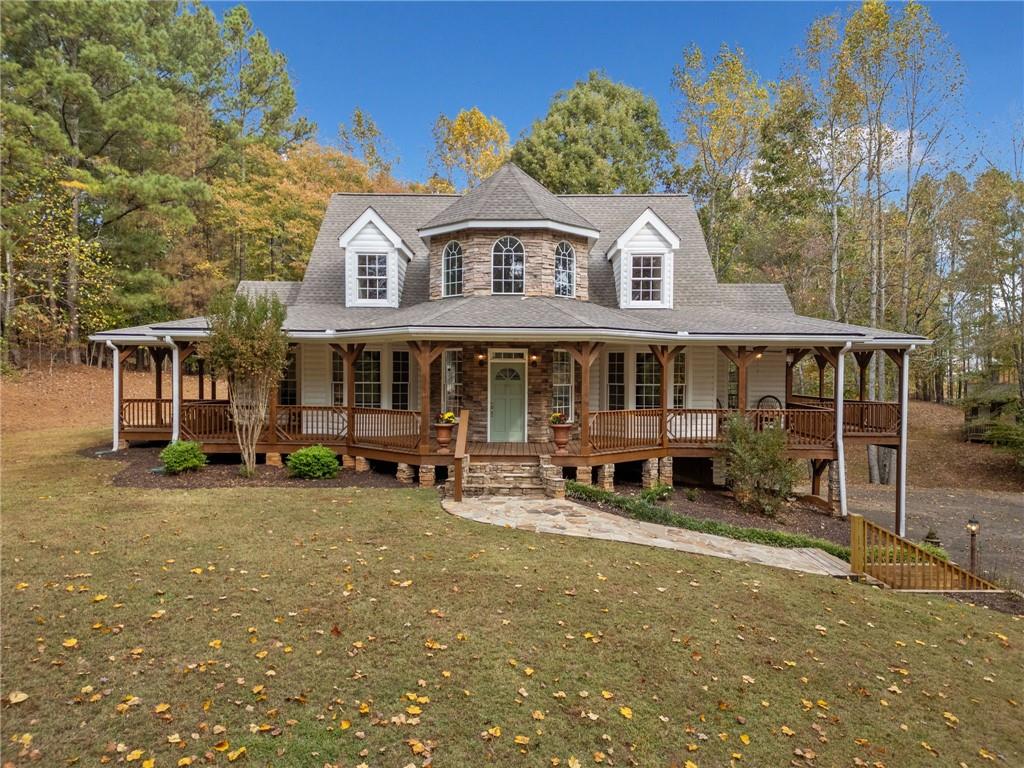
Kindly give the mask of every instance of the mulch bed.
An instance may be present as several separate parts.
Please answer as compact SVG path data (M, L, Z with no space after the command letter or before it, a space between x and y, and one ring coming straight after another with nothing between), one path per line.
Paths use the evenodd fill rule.
M126 466L114 475L112 483L119 487L182 489L249 487L345 488L349 487L370 488L404 488L395 478L395 465L371 463L371 472L358 472L342 469L334 479L311 480L288 477L287 468L268 465L257 465L255 477L245 478L239 475L239 462L234 456L212 454L208 457L210 463L201 470L174 475L165 475L151 470L161 466L159 455L163 445L151 447L132 447L114 454L103 454L100 458L128 462ZM107 446L96 446L81 453L91 458Z
M1024 596L1013 592L995 592L991 593L985 592L975 592L973 593L941 593L947 597L965 603L1017 616L1024 616Z
M773 517L743 509L729 491L697 489L698 497L694 502L687 499L687 489L678 486L671 497L660 504L675 513L699 519L712 520L743 527L803 534L848 546L850 539L850 526L848 520L830 515L826 512L810 505L797 502L790 503L779 513ZM622 495L639 495L640 486L616 483L616 492ZM601 506L606 511L615 512L614 508Z

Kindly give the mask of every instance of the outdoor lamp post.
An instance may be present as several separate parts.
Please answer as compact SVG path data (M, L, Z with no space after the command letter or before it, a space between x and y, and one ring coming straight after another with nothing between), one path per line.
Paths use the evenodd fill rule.
M970 572L977 574L977 535L980 528L980 522L972 516L968 521L965 527L970 535Z

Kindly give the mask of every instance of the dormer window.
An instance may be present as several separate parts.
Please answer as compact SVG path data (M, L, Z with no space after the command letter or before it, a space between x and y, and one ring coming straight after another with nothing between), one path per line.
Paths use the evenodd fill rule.
M499 239L492 248L492 294L524 294L525 258L525 252L522 243L516 238L508 236Z
M571 244L565 241L560 241L555 249L554 276L554 288L556 296L571 297L575 295L575 272L576 262L575 251Z
M644 302L661 303L662 299L663 262L664 255L660 253L636 253L631 255L631 302Z
M461 296L463 292L463 251L459 242L451 241L445 246L442 256L443 284L443 296L447 297L456 296Z
M358 296L360 300L377 301L386 301L388 297L388 255L384 253L357 253L357 274Z

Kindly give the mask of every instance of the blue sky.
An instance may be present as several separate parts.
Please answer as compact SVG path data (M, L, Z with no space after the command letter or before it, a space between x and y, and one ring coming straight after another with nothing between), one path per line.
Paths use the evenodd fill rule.
M287 55L301 113L318 122L321 142L334 143L338 123L346 120L357 104L370 113L402 158L395 175L411 179L426 178L432 124L440 112L450 114L474 105L504 121L513 140L546 110L552 95L597 68L654 96L671 131L677 106L669 80L685 46L695 41L708 53L724 42L743 47L753 68L765 79L778 78L812 19L843 7L841 3L750 3L409 3L247 2L253 18L273 47ZM1009 166L1012 128L1024 108L1024 2L941 2L928 6L961 55L967 71L965 98L966 157L982 151L994 162ZM210 3L218 13L236 3Z

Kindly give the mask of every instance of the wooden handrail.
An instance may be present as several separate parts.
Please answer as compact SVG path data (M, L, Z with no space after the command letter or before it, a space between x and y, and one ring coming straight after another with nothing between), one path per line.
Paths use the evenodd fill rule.
M453 500L462 501L463 485L463 466L466 455L470 413L468 409L461 409L457 427L457 433L453 458L454 469L453 490Z
M851 570L858 574L866 574L895 589L923 591L966 591L999 590L998 586L955 564L945 561L918 545L854 513L850 516L851 528L850 532Z

